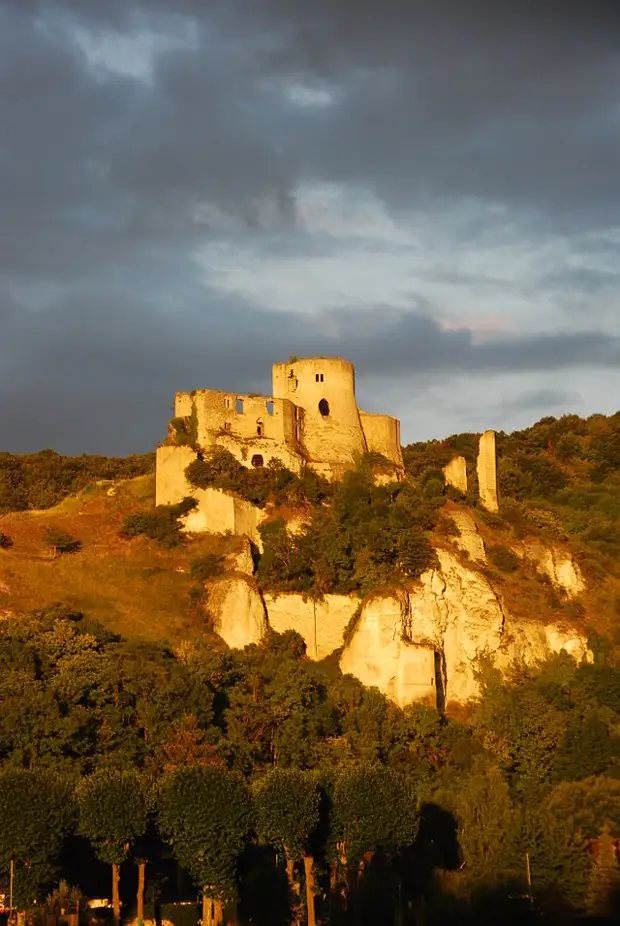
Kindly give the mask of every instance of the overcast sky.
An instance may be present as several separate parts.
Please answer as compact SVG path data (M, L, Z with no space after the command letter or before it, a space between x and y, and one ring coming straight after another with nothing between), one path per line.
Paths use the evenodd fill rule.
M150 451L163 436L175 390L203 388L270 392L270 365L292 354L342 356L356 363L359 406L401 417L403 442L486 428L513 430L548 414L614 412L620 405L620 4L596 0L143 0L0 0L0 450L121 453Z

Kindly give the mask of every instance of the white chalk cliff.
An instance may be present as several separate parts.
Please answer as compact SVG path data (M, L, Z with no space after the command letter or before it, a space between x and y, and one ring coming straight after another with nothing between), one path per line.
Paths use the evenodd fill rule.
M464 703L480 695L477 673L483 657L505 672L515 663L533 664L565 649L576 661L592 660L584 633L568 625L518 619L507 613L487 577L472 564L465 565L455 553L437 549L437 566L426 571L412 588L369 596L362 604L353 596L328 596L321 602L304 601L300 594L262 597L251 577L237 574L208 582L208 608L214 618L214 628L231 648L259 642L270 624L279 632L293 628L304 636L310 657L320 659L343 646L339 666L368 686L374 686L402 707L419 700L440 705L451 701ZM568 553L541 548L527 554L548 575L552 563L557 583L574 595L584 588L583 578ZM468 529L471 554L485 555ZM343 632L359 608L359 614L344 646ZM250 557L245 556L243 564L249 573Z

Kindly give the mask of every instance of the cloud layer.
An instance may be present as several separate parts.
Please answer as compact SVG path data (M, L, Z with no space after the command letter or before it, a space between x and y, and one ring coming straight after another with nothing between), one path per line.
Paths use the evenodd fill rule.
M620 59L618 7L613 3L387 1L379 6L344 0L216 0L209 4L155 0L7 0L0 10L0 78L4 101L0 118L0 447L20 452L50 445L61 451L126 453L148 449L161 437L175 389L199 387L269 391L269 365L293 353L345 355L356 363L361 404L402 416L405 440L490 424L511 428L544 413L611 411L620 381L619 226Z

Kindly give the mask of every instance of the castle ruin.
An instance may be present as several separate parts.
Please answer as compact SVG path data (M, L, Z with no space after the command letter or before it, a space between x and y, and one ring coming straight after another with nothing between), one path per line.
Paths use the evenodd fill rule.
M219 494L214 490L193 490L185 476L186 467L199 455L208 455L219 450L228 451L245 467L263 467L276 460L298 475L307 466L329 480L338 481L367 453L377 454L382 466L376 479L390 481L404 476L399 420L389 415L371 414L358 408L355 393L355 371L352 363L340 358L315 357L274 364L272 368L272 395L238 394L206 389L177 393L168 441L158 448L156 472L156 505L174 504L190 494L199 500L199 509L188 516L186 529L193 531L210 530L244 533L255 540L260 516L249 503ZM481 437L478 470L481 504L493 512L498 509L494 432L488 431ZM443 471L447 482L463 493L467 492L466 460L456 457Z
M245 467L262 467L275 458L298 475L306 465L331 481L340 480L346 470L354 468L362 455L369 452L380 454L391 469L393 478L401 478L404 473L399 420L387 415L372 414L359 409L356 402L354 366L341 358L309 358L274 364L272 371L272 396L234 394L213 390L176 393L173 425L183 421L185 429L191 430L193 450L206 454L219 450L227 450ZM174 435L171 442L158 448L156 504L173 504L189 492L182 474L195 455L190 447L175 445Z

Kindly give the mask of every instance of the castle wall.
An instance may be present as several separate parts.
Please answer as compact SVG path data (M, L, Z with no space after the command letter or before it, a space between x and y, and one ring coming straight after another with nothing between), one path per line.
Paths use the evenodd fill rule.
M263 512L249 502L214 488L192 490L192 495L198 501L198 506L187 514L182 520L184 532L197 533L206 532L222 534L229 533L246 536L255 543L258 548L262 551L262 542L258 528L264 517Z
M312 467L322 473L337 478L344 469L354 467L357 457L366 451L366 443L355 398L354 368L352 364L339 358L311 358L287 363L281 363L273 365L273 396L279 399L288 399L304 411L300 423L299 437Z
M301 594L293 594L275 596L266 594L264 598L268 616L269 626L279 634L292 629L302 636L306 643L308 657L319 660L324 658L332 652L342 646L344 631L356 611L359 604L358 599L341 595L327 595L321 601L304 600Z
M443 473L447 484L467 495L468 487L467 463L465 458L461 456L457 456L451 460L449 464L443 468Z
M359 414L368 452L380 453L396 466L400 468L404 467L400 437L400 420L390 416L368 413L360 410Z
M194 490L185 477L185 468L196 459L196 454L191 448L184 446L163 445L156 449L156 505L170 505L179 503L183 498L194 495Z
M480 501L485 509L490 512L495 512L499 511L497 479L496 444L495 431L489 430L480 437L477 469Z

